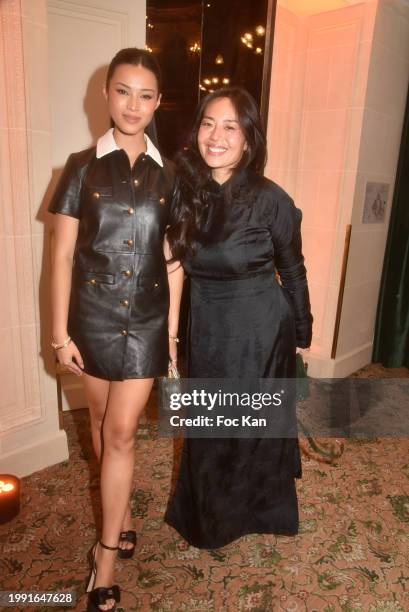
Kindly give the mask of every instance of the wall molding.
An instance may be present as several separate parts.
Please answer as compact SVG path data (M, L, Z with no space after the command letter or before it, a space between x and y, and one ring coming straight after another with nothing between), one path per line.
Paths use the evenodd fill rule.
M371 362L373 346L373 342L370 342L336 359L331 359L326 356L319 356L311 353L305 358L308 362L308 375L314 378L343 378L348 376L357 370L367 365Z
M27 444L9 452L1 454L0 458L1 468L2 471L13 474L19 477L23 477L32 473L43 469L68 459L68 452L64 452L67 446L67 440L65 430L58 430L53 433L36 438L31 444Z
M43 21L46 10L46 0L38 0L30 5L28 14L21 12L28 7L22 0L1 0L0 5L0 44L4 52L0 57L0 153L2 161L0 169L0 198L3 203L0 213L0 271L2 275L3 297L0 312L0 365L2 392L0 396L0 470L23 476L68 458L67 440L65 431L59 429L56 393L51 385L40 350L40 318L38 306L38 266L41 265L43 228L36 221L34 186L32 171L37 152L33 144L31 128L40 115L45 126L48 118L43 106L48 94L45 85L49 76L45 40L46 32ZM44 170L41 183L45 189L51 173L48 156L36 164ZM33 95L41 88L41 99Z

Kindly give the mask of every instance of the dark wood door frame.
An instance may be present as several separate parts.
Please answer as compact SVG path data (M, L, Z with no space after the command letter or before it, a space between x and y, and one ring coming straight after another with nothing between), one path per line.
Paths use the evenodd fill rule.
M268 0L266 24L265 47L262 83L262 88L260 106L260 113L264 129L267 130L267 126L269 109L270 90L272 66L274 35L276 11L277 0Z

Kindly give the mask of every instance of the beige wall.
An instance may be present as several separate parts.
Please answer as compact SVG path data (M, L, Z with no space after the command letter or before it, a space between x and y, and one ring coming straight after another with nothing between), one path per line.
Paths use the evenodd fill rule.
M99 59L89 53L85 56L81 68L87 67L90 78L120 46L144 44L145 28L145 0L86 0L0 0L0 157L0 272L2 279L0 307L0 471L22 476L69 458L65 431L59 429L54 356L50 346L51 333L49 299L50 253L50 216L45 210L57 173L69 152L89 146L98 135L92 128L106 126L107 118L101 106L94 108L86 80L76 78L79 72L75 67L87 51L86 44L101 50L101 39L105 48ZM49 63L49 27L56 27L56 21L60 29L60 63L53 47ZM69 381L67 394L78 400L78 386ZM80 126L80 136L74 144L70 138ZM75 41L78 45L75 53L66 53ZM63 40L64 22L71 36ZM82 42L77 35L81 27L86 36ZM72 115L67 104L76 106ZM53 21L50 26L49 10L53 13ZM69 61L74 69L65 70ZM56 42L55 31L50 38Z
M409 75L409 22L404 0L369 0L349 7L344 0L332 3L333 10L312 12L317 3L310 3L311 13L305 13L306 3L278 0L272 73L268 135L269 156L267 175L282 185L293 197L303 212L303 240L314 318L313 344L308 359L312 376L343 376L370 362L377 302L390 209ZM365 185L367 180L391 183L387 218L382 225L361 225ZM352 223L352 234L336 359L331 359L346 226Z
M146 0L95 0L91 2L83 0L47 0L48 41L49 103L51 122L51 147L52 185L57 181L69 153L93 146L99 137L108 129L110 122L102 90L109 61L120 48L137 45L144 48L146 23ZM81 382L75 375L64 375L62 379L62 402L64 410L84 407L86 403ZM52 186L43 203L45 209Z
M340 375L349 372L351 366L359 365L370 360L372 354L374 329L385 247L402 131L409 77L409 3L402 0L380 0L376 16L363 114L360 144L357 159L357 171L353 179L354 187L351 216L352 230L350 251L343 304L337 357ZM363 204L365 196L365 186L367 181L390 183L389 200L386 221L382 224L362 224Z
M43 258L47 251L44 236L43 220L38 212L51 175L49 114L47 103L48 97L46 0L3 0L0 4L2 54L0 76L0 153L1 185L0 268L2 291L0 313L0 361L1 383L0 406L0 470L21 476L68 458L68 452L65 431L59 430L55 382L49 373L53 365L50 347L42 343L42 318L45 295L44 280L48 275L47 257Z

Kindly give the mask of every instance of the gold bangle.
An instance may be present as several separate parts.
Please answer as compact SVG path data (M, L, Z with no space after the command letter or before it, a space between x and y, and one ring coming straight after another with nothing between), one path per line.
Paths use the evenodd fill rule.
M59 344L53 341L51 343L52 348L55 350L59 350L59 349L67 347L70 343L71 342L71 338L69 335L64 342Z
M170 333L169 335L169 339L177 343L179 343L179 338L171 335Z

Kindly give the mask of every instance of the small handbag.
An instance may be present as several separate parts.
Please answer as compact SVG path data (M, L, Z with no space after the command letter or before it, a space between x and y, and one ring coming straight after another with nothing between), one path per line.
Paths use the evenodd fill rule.
M175 364L171 362L169 364L168 370L168 374L167 378L170 379L180 379L180 375L178 370Z
M335 464L344 452L344 445L343 441L337 439L328 441L326 438L317 438L311 435L308 429L298 417L297 419L299 430L303 434L299 442L302 452L309 457L319 462L331 464ZM297 352L296 357L296 375L297 379L296 398L296 402L302 402L310 396L310 391L309 378L307 374L307 369L308 365L304 361L301 354Z
M158 378L157 382L159 394L159 404L162 410L166 411L170 411L170 401L173 394L181 394L181 379L180 374L176 366L170 361L168 368L168 375Z
M309 385L309 381L307 373L308 364L305 363L301 354L297 352L296 357L296 377L297 381L296 386L296 401L298 402L306 400L310 394Z

